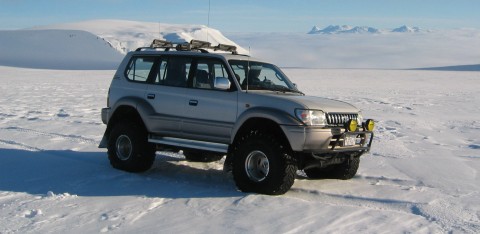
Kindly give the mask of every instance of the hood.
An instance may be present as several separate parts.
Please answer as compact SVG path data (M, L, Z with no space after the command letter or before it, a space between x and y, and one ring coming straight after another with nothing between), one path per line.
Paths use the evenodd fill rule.
M359 112L359 109L349 103L337 100L312 96L288 95L285 95L284 98L297 102L306 106L307 109L314 109L321 110L327 113L355 113Z
M278 93L273 94L272 92L262 92L262 94L258 93L256 94L260 95L264 95L274 99L281 99L288 102L292 103L296 103L299 107L298 108L321 110L327 113L358 113L359 109L352 105L346 102L331 99L312 96L293 95L288 93L284 94ZM271 99L272 103L276 101Z

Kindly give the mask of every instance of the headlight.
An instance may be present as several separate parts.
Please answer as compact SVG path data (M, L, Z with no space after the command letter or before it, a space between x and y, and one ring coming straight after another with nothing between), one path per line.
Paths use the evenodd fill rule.
M351 119L347 121L346 126L346 130L350 132L352 132L356 131L358 127L358 123L357 120L353 119Z
M373 119L368 119L364 124L364 126L365 130L369 131L373 131L375 126L375 123Z
M325 126L326 124L326 119L325 114L323 111L319 110L314 110L296 109L295 112L296 117L304 123L304 124L312 126Z

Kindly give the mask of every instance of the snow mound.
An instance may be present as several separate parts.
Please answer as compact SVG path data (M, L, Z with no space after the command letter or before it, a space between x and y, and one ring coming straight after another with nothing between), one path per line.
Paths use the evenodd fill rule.
M79 22L37 27L34 29L72 29L88 31L108 41L112 46L123 54L141 47L149 46L154 39L162 39L175 42L188 42L193 39L199 40L208 41L215 45L219 43L233 45L237 47L237 51L242 54L248 54L248 51L242 48L237 44L224 36L220 31L203 25L166 24L164 23L117 20L91 20Z
M64 69L93 69L97 70L110 69L115 69L123 56L111 46L109 42L89 32L77 30L17 30L15 31L0 31L0 65L9 66L35 68Z

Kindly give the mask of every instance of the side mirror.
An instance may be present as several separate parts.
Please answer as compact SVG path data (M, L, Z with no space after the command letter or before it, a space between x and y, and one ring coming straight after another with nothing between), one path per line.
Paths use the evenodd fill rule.
M293 83L294 87L297 88L298 88L296 83Z
M222 77L215 77L214 84L214 88L217 89L222 90L226 90L230 89L231 83L228 78Z

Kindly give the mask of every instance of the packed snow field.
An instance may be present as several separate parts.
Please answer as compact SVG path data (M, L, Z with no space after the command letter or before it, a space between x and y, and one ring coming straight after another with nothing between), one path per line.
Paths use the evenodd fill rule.
M291 190L282 196L269 196L237 192L231 176L222 171L222 161L210 163L186 163L182 154L159 152L153 168L145 173L134 174L116 170L109 165L105 150L96 148L106 127L101 123L100 111L106 104L106 95L114 70L96 71L40 70L5 67L0 67L0 233L96 233L100 232L171 233L329 233L402 233L406 232L421 233L478 233L480 229L480 122L479 72L414 71L396 70L284 69L288 76L307 94L343 100L362 108L365 117L377 119L377 127L372 151L363 157L357 176L347 181L326 179L310 181L300 172Z

